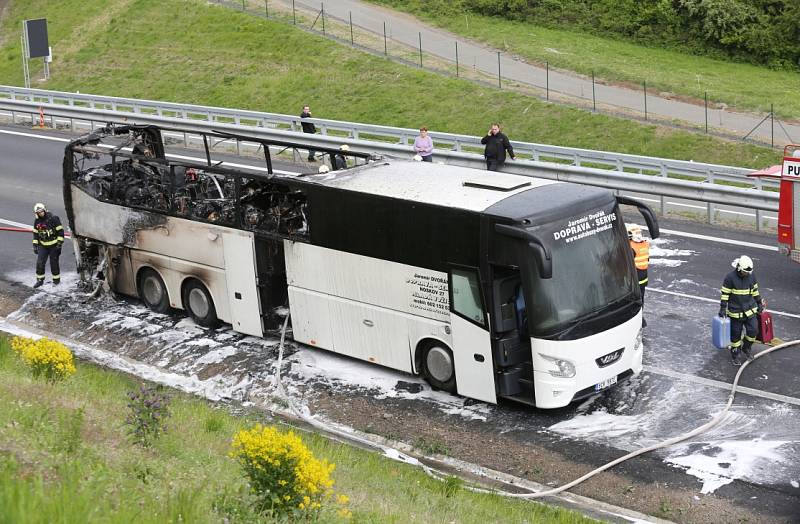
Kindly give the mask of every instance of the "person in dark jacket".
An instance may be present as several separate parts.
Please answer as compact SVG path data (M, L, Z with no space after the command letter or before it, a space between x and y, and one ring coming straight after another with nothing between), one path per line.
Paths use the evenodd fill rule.
M312 118L310 107L311 106L305 105L300 115L301 119L301 126L304 133L315 134L316 130L315 124L311 122L302 121L302 119ZM316 161L315 155L316 151L312 149L308 149L308 161Z
M493 123L487 135L481 139L481 143L485 145L484 155L488 170L493 171L497 171L501 169L505 162L506 158L506 150L513 161L516 158L512 147L506 135L502 133L499 123Z
M59 259L64 239L64 231L59 217L47 211L46 206L42 203L36 203L34 207L34 213L36 217L33 228L33 251L37 255L36 270L36 281L33 287L38 288L44 284L45 276L45 266L49 258L50 268L54 286L60 284L60 276Z
M731 356L733 364L737 366L741 365L740 354L744 353L748 360L752 359L750 352L751 346L755 341L758 327L757 322L757 314L763 311L764 305L755 275L753 273L753 262L751 258L743 255L733 261L732 265L735 269L725 276L721 289L720 317L729 316L731 324Z

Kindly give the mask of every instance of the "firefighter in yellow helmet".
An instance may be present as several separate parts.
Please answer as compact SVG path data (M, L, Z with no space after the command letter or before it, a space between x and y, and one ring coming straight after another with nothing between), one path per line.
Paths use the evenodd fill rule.
M758 283L753 272L754 265L752 259L743 254L732 262L734 269L725 276L721 289L720 317L729 316L731 324L731 354L732 362L736 367L742 364L740 357L742 352L748 360L752 359L750 348L755 341L758 327L757 313L761 313L764 307L764 303L759 291Z
M642 307L644 307L644 301L645 291L648 281L649 254L650 244L648 240L643 237L641 227L635 224L629 224L627 228L629 243L632 251L642 298ZM642 322L643 327L647 326L644 316Z

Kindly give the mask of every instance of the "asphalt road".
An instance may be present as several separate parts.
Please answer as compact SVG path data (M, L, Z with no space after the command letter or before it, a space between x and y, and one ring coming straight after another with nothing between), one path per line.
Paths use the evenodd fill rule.
M703 423L725 403L730 383L736 372L725 353L710 346L709 323L718 308L720 282L735 257L744 253L754 259L761 289L774 315L777 336L785 340L800 340L800 268L772 250L773 238L768 235L729 230L687 222L662 221L663 237L654 242L646 304L645 373L609 393L563 410L542 412L511 405L489 406L479 403L479 413L491 430L523 442L533 439L540 443L546 430L554 447L578 459L589 450L599 456L614 456L616 450L628 450L673 436ZM682 466L690 475L698 477L704 489L713 490L717 478L736 478L746 486L720 483L717 492L733 498L757 490L756 498L745 503L752 507L791 512L791 507L800 508L800 463L795 459L800 449L800 359L797 350L786 350L754 362L740 383L747 389L723 424L698 440L658 453L665 463ZM17 127L0 129L0 220L27 224L32 221L32 203L44 200L57 214L64 214L61 196L61 163L66 135L50 131L34 132ZM0 279L24 283L26 271L33 283L33 259L29 234L0 232ZM66 250L62 260L65 273L74 270L74 263ZM454 398L453 405L476 406ZM414 399L410 402L426 403L425 397ZM408 377L398 373L398 380L409 381Z

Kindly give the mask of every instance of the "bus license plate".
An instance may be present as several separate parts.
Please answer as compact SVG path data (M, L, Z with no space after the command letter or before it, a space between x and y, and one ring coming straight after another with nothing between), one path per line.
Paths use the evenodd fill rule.
M595 391L599 391L604 389L610 386L615 384L617 381L617 377L615 376L610 378L595 385Z

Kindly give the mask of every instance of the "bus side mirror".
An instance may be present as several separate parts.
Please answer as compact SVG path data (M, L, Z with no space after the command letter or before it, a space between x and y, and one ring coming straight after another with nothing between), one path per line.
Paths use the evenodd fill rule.
M660 231L657 219L655 214L650 207L643 203L632 198L620 195L616 197L618 204L630 205L635 206L643 217L647 225L650 236L653 240L660 236Z
M525 229L505 224L495 224L495 231L503 235L515 238L526 240L529 246L533 251L537 264L540 278L544 279L548 279L552 278L552 260L550 252L538 236Z
M552 260L549 251L544 248L542 244L531 241L528 245L533 250L539 271L540 278L544 279L548 279L552 278Z

